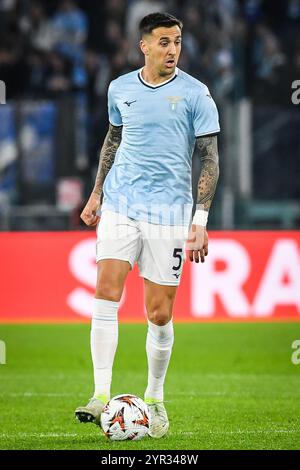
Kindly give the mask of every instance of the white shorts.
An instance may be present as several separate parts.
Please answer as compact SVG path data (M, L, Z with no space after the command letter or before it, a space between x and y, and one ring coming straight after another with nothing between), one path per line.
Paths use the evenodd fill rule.
M115 259L128 261L132 269L136 261L138 264L140 276L157 284L175 286L179 285L183 266L185 259L185 242L188 236L188 227L182 226L170 226L150 224L146 222L133 220L122 214L109 211L104 211L101 216L97 229L96 260L97 262L104 259Z

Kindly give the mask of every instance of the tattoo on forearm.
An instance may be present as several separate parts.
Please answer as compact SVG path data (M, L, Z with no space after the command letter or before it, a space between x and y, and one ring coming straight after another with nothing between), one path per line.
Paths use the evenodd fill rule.
M201 161L201 171L198 183L197 204L201 208L208 211L210 208L215 192L219 175L219 163L217 141L217 136L208 136L206 137L201 137L197 138L197 146L200 151Z
M101 196L102 194L102 190L105 179L114 162L115 157L116 153L121 141L122 135L122 126L115 127L110 124L109 129L104 141L100 154L99 164L94 187L93 192L94 192Z

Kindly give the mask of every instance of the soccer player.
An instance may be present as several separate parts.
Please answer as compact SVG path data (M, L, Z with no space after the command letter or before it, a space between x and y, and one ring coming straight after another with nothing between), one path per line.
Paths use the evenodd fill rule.
M98 275L92 315L91 336L91 350L94 369L95 392L87 405L76 409L75 414L80 421L100 424L100 416L104 403L109 400L113 363L118 341L118 308L127 274L137 261L145 287L145 302L148 319L148 332L146 342L146 349L148 364L148 382L144 397L150 412L149 436L158 439L168 432L169 423L164 403L164 383L173 345L172 309L185 257L185 243L188 237L188 251L190 261L203 262L208 252L207 219L219 176L217 136L220 130L217 109L208 89L204 84L176 67L181 52L182 24L178 19L167 13L154 13L144 17L140 23L140 46L145 58L145 64L142 69L125 74L110 83L108 93L109 129L101 150L98 171L92 193L81 215L82 220L89 226L97 226L96 256ZM191 176L192 158L195 142L200 152L202 164L199 179L196 211L191 222L192 204Z

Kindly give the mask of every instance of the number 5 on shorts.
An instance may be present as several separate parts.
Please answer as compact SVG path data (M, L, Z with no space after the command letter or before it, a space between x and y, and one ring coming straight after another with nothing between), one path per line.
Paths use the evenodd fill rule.
M173 270L177 271L181 268L182 260L182 255L183 249L179 248L175 248L173 252L173 257L178 259L179 261L179 262L178 266L173 266Z

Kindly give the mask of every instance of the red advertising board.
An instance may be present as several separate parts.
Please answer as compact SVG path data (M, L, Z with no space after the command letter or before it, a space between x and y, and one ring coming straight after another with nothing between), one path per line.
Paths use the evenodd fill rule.
M181 284L177 294L174 313L174 321L251 321L300 320L300 232L290 231L275 232L241 231L237 232L210 232L209 253L204 264L185 263ZM95 235L90 232L76 232L30 233L0 233L0 322L80 322L89 320L96 277L95 250ZM143 282L136 267L128 277L121 302L119 316L121 321L145 321L145 312L143 301Z

